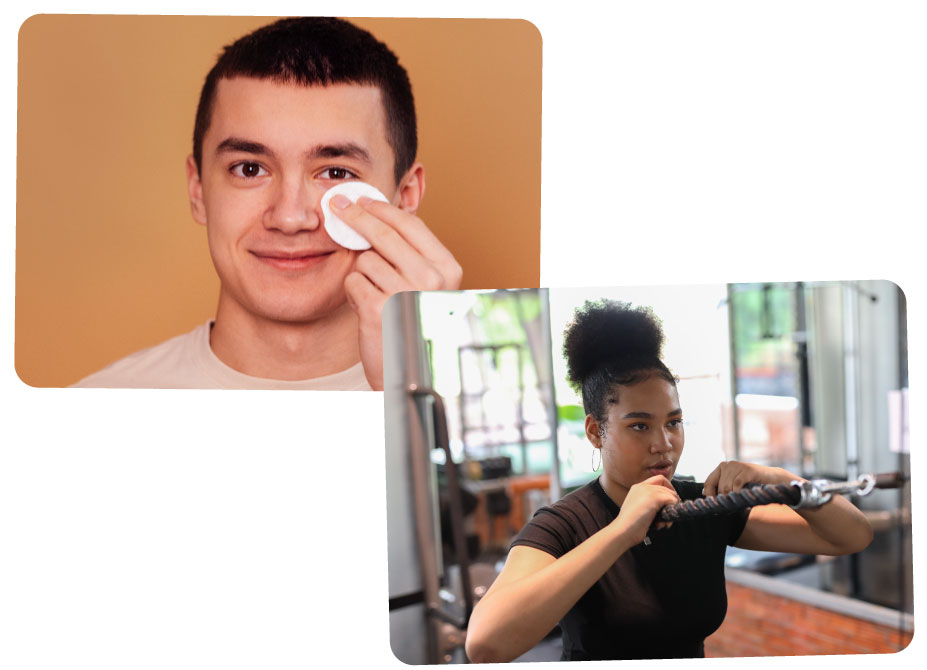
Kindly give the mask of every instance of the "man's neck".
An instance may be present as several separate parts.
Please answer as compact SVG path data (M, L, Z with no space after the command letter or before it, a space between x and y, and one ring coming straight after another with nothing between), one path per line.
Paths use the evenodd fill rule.
M310 322L286 322L270 320L251 314L220 297L216 319L210 334L210 346L214 354L224 363L235 370L254 377L291 381L318 378L345 370L360 362L356 316L347 303L326 316Z

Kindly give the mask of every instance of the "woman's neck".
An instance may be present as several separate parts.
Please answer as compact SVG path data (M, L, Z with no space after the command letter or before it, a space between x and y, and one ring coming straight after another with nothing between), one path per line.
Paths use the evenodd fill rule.
M608 497L620 507L623 503L628 493L629 489L622 485L609 479L604 471L598 478L601 487Z

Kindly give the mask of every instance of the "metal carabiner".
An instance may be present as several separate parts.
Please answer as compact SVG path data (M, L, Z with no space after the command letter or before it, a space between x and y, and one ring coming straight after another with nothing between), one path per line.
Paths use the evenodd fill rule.
M790 506L794 509L810 507L818 507L828 502L834 494L851 493L861 496L865 496L872 492L878 485L877 476L873 474L865 474L855 481L851 482L833 482L821 479L808 481L792 480L791 485L799 489L801 497L798 503ZM902 477L895 477L894 481L887 475L880 475L886 480L880 488L888 488L899 485L895 480L902 481Z
M832 494L824 490L831 482L827 480L817 479L819 480L794 480L790 482L791 486L798 488L801 497L798 503L789 506L795 509L799 509L811 507L819 507L831 500Z

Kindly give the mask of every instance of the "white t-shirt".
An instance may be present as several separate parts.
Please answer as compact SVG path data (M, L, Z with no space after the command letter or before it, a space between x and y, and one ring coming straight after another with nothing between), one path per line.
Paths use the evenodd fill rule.
M74 387L94 388L227 389L340 390L371 390L361 363L334 374L307 380L287 381L248 376L229 367L214 354L209 345L211 320L188 333L174 337L156 346L139 351L121 359L77 382Z

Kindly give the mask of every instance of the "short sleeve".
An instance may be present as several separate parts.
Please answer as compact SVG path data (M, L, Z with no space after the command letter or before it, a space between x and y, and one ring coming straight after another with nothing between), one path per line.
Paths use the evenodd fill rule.
M737 542L744 529L748 519L750 510L746 509L731 515L730 516L731 521L727 541L727 545L732 546Z
M539 509L534 516L526 525L512 542L511 547L520 546L528 546L538 549L555 557L559 558L576 546L575 537L573 530L565 517L559 510L549 507Z

